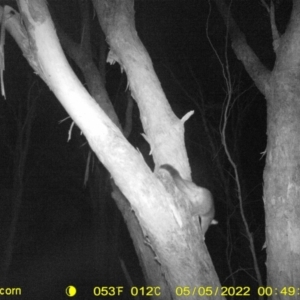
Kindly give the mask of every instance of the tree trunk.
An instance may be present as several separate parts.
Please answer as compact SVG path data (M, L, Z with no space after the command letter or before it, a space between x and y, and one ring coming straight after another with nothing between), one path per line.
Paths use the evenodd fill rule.
M116 184L128 200L141 228L143 242L148 244L152 256L147 258L157 263L160 277L166 280L172 299L180 298L184 295L188 295L190 299L198 299L198 294L206 295L209 299L213 291L208 289L204 291L195 287L221 286L219 282L203 240L198 217L192 217L186 202L178 203L166 189L162 182L166 182L164 176L160 172L153 173L145 163L141 155L126 140L119 129L96 103L87 92L70 68L58 41L46 4L44 0L34 0L30 1L17 1L22 15L22 22L18 22L17 14L7 20L8 24L16 29L11 31L32 67L46 83L85 135L91 147L99 159L111 174ZM154 159L157 166L167 162L176 167L185 178L191 178L184 142L184 123L191 114L179 120L173 113L156 76L149 56L137 36L134 25L133 0L110 0L94 2L103 29L111 46L109 58L111 62L118 61L127 73L132 94L138 103L145 132L145 137L151 146ZM222 298L219 294L214 299ZM30 42L26 37L30 36ZM166 291L160 291L166 295Z
M268 286L282 288L285 286L300 286L300 271L299 266L300 246L299 242L300 238L300 223L299 221L300 209L299 201L300 197L300 183L299 179L300 173L299 167L300 155L300 105L299 98L300 92L298 80L300 74L294 74L289 71L279 67L273 71L271 84L273 92L273 98L268 99L268 140L266 165L264 173L264 198L266 213L266 233Z
M299 54L300 48L300 25L299 21L300 1L293 1L293 8L289 24L284 35L273 34L274 39L273 43L276 56L275 68L271 72L264 67L247 43L244 36L233 19L223 0L214 0L227 26L232 42L232 47L238 57L243 63L246 69L258 88L265 96L267 100L267 128L268 139L266 152L267 156L264 174L264 198L266 221L266 237L268 286L272 287L274 299L286 298L284 287L295 287L296 296L299 291L297 289L300 285L300 270L299 266L300 246L300 207L299 203L300 195L299 167L300 151L300 103L299 99L300 91L299 85L300 69L300 58ZM276 25L274 21L275 16L271 14L272 29L276 34ZM290 289L287 295L294 296Z

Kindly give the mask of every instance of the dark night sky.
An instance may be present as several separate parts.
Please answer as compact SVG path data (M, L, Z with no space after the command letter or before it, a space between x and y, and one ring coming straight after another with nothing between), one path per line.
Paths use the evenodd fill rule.
M15 147L17 128L13 114L25 111L28 91L37 97L36 116L34 121L25 171L25 185L20 218L17 234L18 240L14 256L13 270L9 278L14 284L26 286L35 281L45 287L54 281L59 286L73 280L83 285L94 284L124 284L124 277L105 279L104 274L99 275L95 269L87 276L85 270L96 264L93 260L84 262L82 257L93 257L92 247L97 228L93 220L93 204L89 198L89 190L83 184L88 147L78 128L73 129L73 138L67 142L71 119L61 122L68 115L42 81L33 73L13 40L7 35L5 50L6 68L4 78L8 100L1 100L0 115L1 150L0 165L1 170L0 187L5 191L12 188L13 176L13 157L9 149ZM220 144L219 127L222 107L225 96L225 85L220 64L208 41L207 32L223 63L224 56L226 29L212 2L210 17L208 22L209 2L205 0L141 1L135 3L137 32L153 60L154 67L176 116L181 117L190 110L195 110L195 115L186 125L186 142L195 182L211 189L215 196L217 215L220 224L208 232L207 244L222 284L230 285L228 270L219 257L225 260L224 253L220 253L226 239L226 230L222 230L226 221L224 195L216 175L215 156L222 155L223 167L228 177L232 174ZM258 91L231 49L229 41L227 50L230 68L236 91L243 94L234 105L228 131L229 148L233 151L239 167L246 198L247 213L257 242L257 248L261 249L263 241L262 176L264 161L261 154L266 148L266 110L265 99ZM248 43L266 66L271 69L274 63L274 57L268 16L265 9L258 0L233 1L232 10L234 18L246 36ZM120 238L128 235L117 210L109 197L109 188L102 189L103 207L106 217L105 222L109 235L118 234L119 242L108 238L107 242L116 256L107 260L122 274L117 262L119 256L126 261L131 272L138 275L136 260L132 258L133 249L129 238ZM66 32L78 41L80 31L76 1L49 1L49 6ZM107 89L121 120L124 118L124 102L126 83L125 75L120 75L120 67L107 65ZM291 8L291 1L279 1L276 14L279 31L284 32ZM134 146L143 149L145 145L140 135L142 130L138 117L138 110L134 108L134 129L129 139ZM206 117L219 153L211 152L207 135L204 130L200 112L197 106L202 103L205 107ZM240 252L242 248L236 245L233 270L248 268L242 263L245 259ZM97 34L99 29L95 15L93 21L93 47L98 47ZM0 198L5 207L0 216L9 215L10 208L5 199ZM249 278L243 272L240 284L247 285ZM263 253L257 252L264 272ZM234 196L234 182L229 178L229 185ZM234 236L242 234L238 228L233 226ZM68 265L68 257L78 263ZM63 260L66 267L59 266ZM8 216L2 220L10 221ZM217 235L219 242L213 240ZM39 278L44 274L44 281ZM39 292L32 289L32 294Z

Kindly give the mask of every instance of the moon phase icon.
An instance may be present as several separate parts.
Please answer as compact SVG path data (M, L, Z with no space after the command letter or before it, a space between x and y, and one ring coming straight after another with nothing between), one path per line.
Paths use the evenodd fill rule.
M65 291L67 295L67 296L71 297L75 296L77 291L75 287L73 286L68 286Z

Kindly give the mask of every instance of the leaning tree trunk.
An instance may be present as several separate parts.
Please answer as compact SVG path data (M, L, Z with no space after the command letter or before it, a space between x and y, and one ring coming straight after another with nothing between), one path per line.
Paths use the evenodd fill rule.
M7 19L7 26L18 43L29 63L51 89L69 114L85 135L94 152L113 177L116 184L128 200L141 228L144 241L152 252L152 260L156 260L162 276L167 283L173 299L182 298L182 292L189 293L189 299L198 299L198 291L203 295L203 290L180 290L186 287L216 287L220 285L205 245L197 216L192 218L186 202L177 202L166 189L164 175L158 172L153 173L146 164L139 152L130 145L117 127L87 92L69 66L58 41L45 1L41 0L23 1L19 0L18 4L22 15L21 19L16 13ZM150 58L137 36L134 25L133 0L104 0L94 2L103 29L111 46L109 61L118 61L127 73L130 87L133 95L138 104L145 132L145 137L150 144L156 166L166 163L173 165L186 179L191 177L184 142L184 123L191 114L180 120L174 115L166 99L159 82L155 75ZM212 294L212 290L207 289L204 294L209 298ZM218 295L213 298L222 298Z

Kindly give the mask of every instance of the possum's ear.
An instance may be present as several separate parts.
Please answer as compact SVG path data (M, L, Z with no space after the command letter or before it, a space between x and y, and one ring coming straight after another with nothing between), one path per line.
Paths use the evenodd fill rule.
M166 169L161 166L158 170L156 174L157 176L161 181L168 192L172 195L176 197L178 197L178 195L177 195L179 191L178 191L174 178L170 172Z

